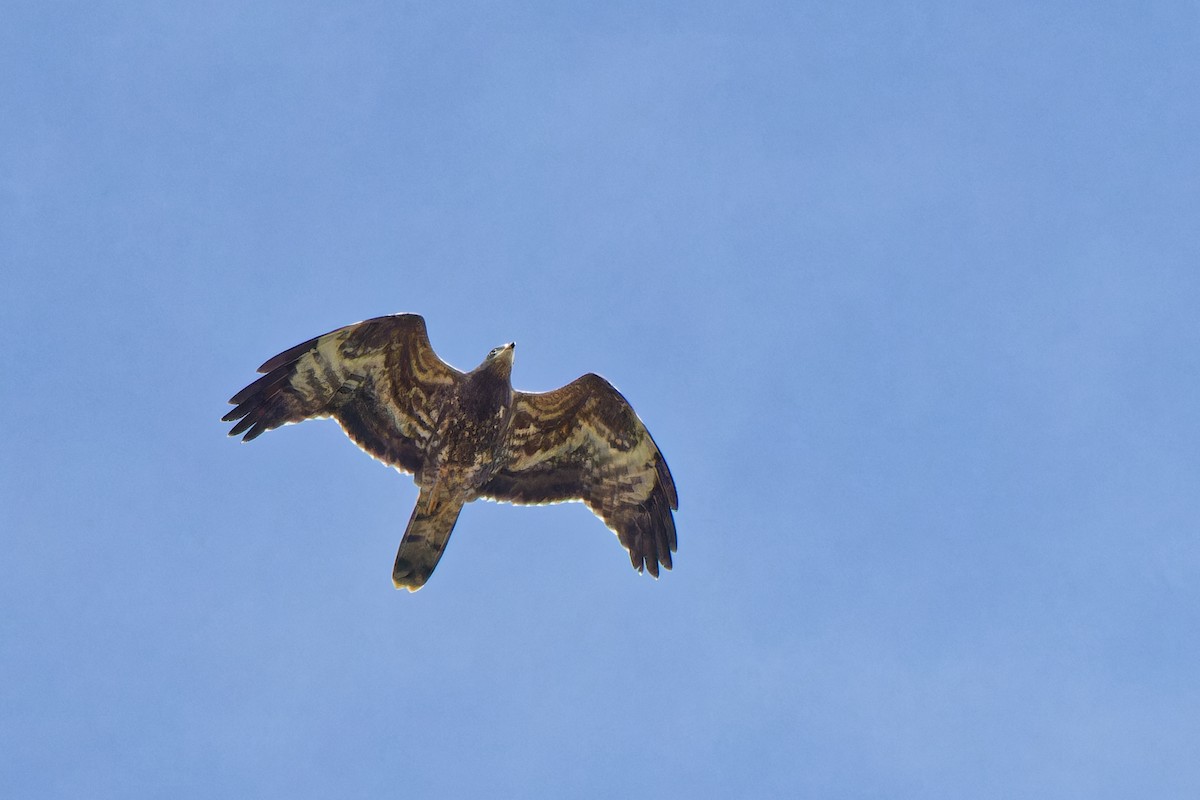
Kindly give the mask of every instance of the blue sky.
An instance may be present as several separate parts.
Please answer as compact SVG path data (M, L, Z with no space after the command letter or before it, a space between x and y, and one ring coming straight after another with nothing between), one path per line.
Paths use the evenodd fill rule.
M1200 724L1200 499L1200 225L1200 12L1185 3L208 3L193 4L9 3L0 30L0 239L6 300L0 306L5 423L0 459L0 788L11 797L413 796L698 797L1196 797ZM330 421L286 427L245 446L225 438L224 403L271 354L340 325L399 310L423 313L440 356L469 369L495 344L516 340L515 386L544 391L596 370L628 396L668 457L680 492L677 568L656 582L632 572L614 537L583 507L468 506L433 580L414 596L391 588L391 561L416 495L414 484L359 453Z

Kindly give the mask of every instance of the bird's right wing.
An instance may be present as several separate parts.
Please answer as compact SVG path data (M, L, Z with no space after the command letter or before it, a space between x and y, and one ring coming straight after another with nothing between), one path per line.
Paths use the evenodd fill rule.
M387 464L414 473L421 467L425 447L437 424L435 409L439 408L441 396L462 379L462 374L441 360L430 346L424 321L419 315L404 314L377 318L350 325L302 343L268 360L257 370L266 374L233 396L229 402L237 406L222 418L227 422L238 420L229 435L243 434L246 442L270 429L311 418L334 416L348 436L363 450Z
M554 391L543 393L514 392L513 420L508 434L506 463L478 492L485 498L519 504L536 504L581 500L617 534L635 569L658 577L660 565L670 570L678 542L672 512L678 508L678 496L669 468L648 430L623 396L603 378L590 373Z

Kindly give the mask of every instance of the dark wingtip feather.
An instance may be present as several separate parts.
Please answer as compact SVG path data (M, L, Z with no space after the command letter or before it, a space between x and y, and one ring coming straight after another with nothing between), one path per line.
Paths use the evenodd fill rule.
M678 498L676 488L668 466L665 459L660 452L656 461L655 466L659 481L665 493L671 509L678 510Z
M233 409L228 412L222 419L228 422L244 417L251 413L261 402L256 398L252 398L241 403Z
M272 372L257 379L234 395L228 402L235 405L239 405L256 396L270 393L272 389L288 380L290 376L290 371L281 369Z
M256 438L266 431L271 429L269 425L260 420L253 423L249 430L242 439L243 442L249 442Z
M621 523L618 534L622 543L626 546L633 567L638 573L647 572L657 580L662 569L671 570L673 566L672 554L677 548L676 530L668 499L661 486L657 486L648 498L634 510L633 514Z
M644 518L640 527L639 535L645 552L645 560L647 568L651 575L657 578L659 574L660 555L659 554L657 525L658 521L653 513Z
M659 560L666 569L670 570L672 566L672 558L671 554L676 548L674 523L670 511L660 505L660 518L658 522L656 533L658 538L658 546Z
M291 370L287 367L275 369L259 378L235 394L229 401L237 406L221 417L226 423L241 419L228 434L235 436L252 427L258 427L245 436L242 441L250 441L265 431L277 426L261 423L265 416L274 416L278 410L278 393L291 377Z
M286 350L269 359L260 366L257 371L261 373L269 373L281 367L289 365L301 358L304 354L314 347L316 343L321 337L314 338Z
M667 570L671 569L673 565L671 553L677 549L676 532L668 498L659 488L651 497L645 521L646 529L644 533L648 546L648 553L653 560L651 573L657 578L659 574L659 566Z
M232 436L237 436L254 425L255 421L251 416L245 416L237 422L227 435Z
M660 502L659 507L661 519L661 527L665 532L665 540L667 547L665 551L668 563L670 559L670 553L677 551L677 533L673 515L670 509L663 507ZM669 562L667 567L670 568Z

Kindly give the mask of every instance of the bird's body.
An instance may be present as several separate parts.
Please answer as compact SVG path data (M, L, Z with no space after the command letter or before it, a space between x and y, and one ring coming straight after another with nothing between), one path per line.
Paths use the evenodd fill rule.
M293 347L261 365L265 375L230 400L237 407L223 418L238 421L230 433L249 441L268 429L314 417L333 416L363 450L399 470L412 473L420 493L397 555L393 575L394 585L414 591L425 583L438 562L464 504L478 498L529 504L582 500L617 533L638 572L645 567L657 577L659 564L669 569L677 540L671 511L679 505L669 469L645 427L622 396L599 376L589 374L551 393L514 392L511 383L514 344L497 347L472 372L462 373L441 361L431 349L421 316L405 314L359 322Z
M468 494L467 501L474 499L474 492L488 480L502 455L502 447L512 413L513 392L508 379L512 361L512 345L503 349L499 356L491 357L461 381L449 387L426 449L426 458L415 478L422 489Z

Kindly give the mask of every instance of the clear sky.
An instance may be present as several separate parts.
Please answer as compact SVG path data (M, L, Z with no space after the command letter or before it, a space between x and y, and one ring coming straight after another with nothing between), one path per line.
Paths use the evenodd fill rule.
M1200 13L1194 3L896 2L58 3L9 1L0 15L0 368L5 419L0 455L0 794L9 797L452 797L1193 798L1200 795L1200 422ZM328 420L287 427L245 446L225 437L225 402L275 352L346 323L401 310L422 313L441 357L468 370L494 345L516 340L515 386L544 391L596 370L626 394L665 452L679 487L677 566L658 581L633 573L614 536L583 507L467 506L431 583L414 595L391 588L391 561L417 493L411 481L364 456Z

